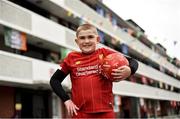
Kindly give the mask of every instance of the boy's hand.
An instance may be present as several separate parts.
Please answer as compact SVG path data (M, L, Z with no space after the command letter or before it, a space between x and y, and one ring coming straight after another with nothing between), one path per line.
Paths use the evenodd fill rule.
M111 74L115 80L115 82L121 80L123 80L129 77L131 73L131 70L129 66L122 66L116 69L112 69L113 72Z
M73 114L77 115L77 110L79 110L79 108L71 101L73 100L68 100L64 102L66 108L68 112L68 115L73 116Z

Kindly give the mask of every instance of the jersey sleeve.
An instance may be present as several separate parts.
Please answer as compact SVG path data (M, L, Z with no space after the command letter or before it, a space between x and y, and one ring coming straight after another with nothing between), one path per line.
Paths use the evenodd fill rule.
M110 54L118 52L116 51L111 49L105 48L101 48L101 50L105 56L109 55Z
M68 55L68 56L64 58L64 59L60 64L60 70L64 72L66 74L68 74L70 71L70 55Z

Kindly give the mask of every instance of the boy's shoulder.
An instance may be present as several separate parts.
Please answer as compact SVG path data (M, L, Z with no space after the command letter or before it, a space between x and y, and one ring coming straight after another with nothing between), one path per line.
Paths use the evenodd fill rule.
M69 57L79 56L81 53L77 51L73 51L71 52L66 56Z
M97 49L102 52L113 52L113 50L111 49L102 47L102 48Z
M107 48L101 47L103 48L99 48L99 53L101 53L105 55L105 56L109 54L117 52L117 51Z

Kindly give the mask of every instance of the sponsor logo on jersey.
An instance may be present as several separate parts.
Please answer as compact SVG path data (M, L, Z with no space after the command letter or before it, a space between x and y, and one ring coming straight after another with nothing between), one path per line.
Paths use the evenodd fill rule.
M98 64L94 65L93 65L82 67L78 67L77 69L76 76L81 76L94 74L98 74Z
M102 54L100 54L99 57L100 60L103 59L104 55Z
M76 61L75 64L77 65L81 63L80 61Z

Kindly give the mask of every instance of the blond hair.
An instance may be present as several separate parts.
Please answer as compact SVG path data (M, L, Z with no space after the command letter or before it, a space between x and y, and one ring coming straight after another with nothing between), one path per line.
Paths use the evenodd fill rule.
M87 24L83 24L78 27L76 31L76 37L78 37L80 31L82 30L86 30L90 29L94 30L94 33L98 35L98 33L96 27L90 24L86 23Z

